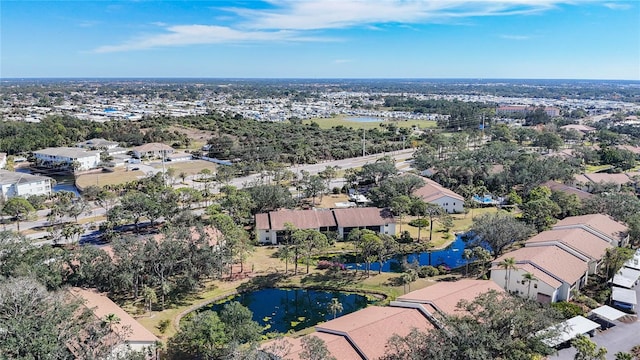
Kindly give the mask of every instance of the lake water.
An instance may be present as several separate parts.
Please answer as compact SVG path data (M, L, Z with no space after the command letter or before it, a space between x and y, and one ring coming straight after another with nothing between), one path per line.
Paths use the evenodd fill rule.
M343 305L343 311L335 315L340 316L362 309L371 303L366 296L349 293L317 290L295 289L284 289L268 288L236 295L232 298L221 303L213 304L202 309L207 310L220 311L226 302L237 301L253 312L253 320L257 321L260 325L265 327L265 332L276 332L285 333L290 330L297 331L314 326L318 323L333 319L333 315L327 308L334 297Z
M409 264L413 263L417 260L421 266L425 266L429 265L434 266L445 265L452 269L466 265L467 261L462 257L466 244L461 235L457 235L454 242L444 249L418 253L409 254L398 258L394 258L383 263L382 268L382 272L390 272L399 271L399 269L404 257ZM346 265L348 269L365 269L365 263L350 263ZM381 265L377 262L370 265L371 271L378 271Z
M69 191L75 193L78 197L80 194L75 184L75 179L73 175L50 175L47 177L53 178L56 182L52 189L54 193L55 192L64 191ZM16 172L26 173L28 174L32 174L31 168L26 167L16 168Z
M376 117L348 117L344 120L351 122L380 122L384 121L384 119Z

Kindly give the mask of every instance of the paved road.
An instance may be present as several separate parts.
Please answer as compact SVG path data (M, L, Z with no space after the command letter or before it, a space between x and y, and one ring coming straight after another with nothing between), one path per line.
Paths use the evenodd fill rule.
M592 339L600 347L605 347L608 351L606 357L608 359L615 359L616 352L630 352L631 348L640 344L640 320L636 318L636 322L628 323L615 322L617 325L604 331L598 331ZM557 355L549 357L550 359L569 360L573 360L576 352L573 346L565 349L560 350ZM636 285L636 289L637 298L640 299L640 285Z
M299 175L303 170L307 171L311 174L316 174L323 170L328 166L339 166L342 170L361 167L367 163L371 163L386 155L393 157L396 161L397 167L403 167L412 156L416 149L409 149L383 154L377 154L360 157L310 164L298 165L289 167L290 170ZM50 210L41 210L37 212L37 220L20 222L20 229L25 230L47 226L48 225L47 216ZM235 178L230 181L230 184L239 188L243 188L260 178L262 174L253 174L245 177ZM104 208L96 207L86 214L79 216L79 220L104 215L107 213ZM88 228L86 223L85 232L81 237L81 242L93 242L97 236L97 232ZM137 167L148 175L152 175L162 170L144 164L131 164L130 167ZM27 238L35 240L44 238L49 236L49 232L45 231L28 233ZM330 187L341 187L344 183L344 178L338 178L331 181ZM16 224L14 223L4 225L6 230L16 230ZM193 186L194 182L190 179L186 179L187 186ZM51 240L43 240L35 244L40 244L51 243ZM195 188L201 188L205 185L201 183L195 183ZM218 189L212 187L212 191L218 191ZM99 221L94 224L99 226Z

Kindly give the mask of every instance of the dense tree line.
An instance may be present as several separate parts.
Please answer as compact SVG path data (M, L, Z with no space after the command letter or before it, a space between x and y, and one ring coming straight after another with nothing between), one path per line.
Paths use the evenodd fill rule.
M430 99L426 100L419 100L415 98L393 97L385 97L384 107L391 107L393 111L408 111L418 113L425 113L447 115L447 119L439 120L438 123L441 127L448 129L461 129L472 128L477 129L482 123L482 116L492 112L489 110L494 108L496 104L475 102L465 102L458 100Z

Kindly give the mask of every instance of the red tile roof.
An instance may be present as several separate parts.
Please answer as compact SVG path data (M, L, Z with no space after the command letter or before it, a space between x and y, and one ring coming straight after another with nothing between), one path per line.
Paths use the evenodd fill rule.
M587 215L568 217L560 221L553 226L554 229L557 229L569 227L577 227L582 226L588 229L591 229L608 237L613 240L619 241L621 239L626 235L628 228L624 225L616 221L608 215L598 214L589 214Z
M581 228L569 228L565 229L556 229L542 232L526 241L526 246L534 245L537 243L547 243L556 242L561 243L574 250L594 260L600 260L605 254L607 249L613 247L608 242L597 236Z
M282 340L277 340L269 342L263 345L262 349L267 351L271 344L275 344L279 341L287 342L290 347L286 353L281 356L285 360L301 360L300 354L303 350L302 343L302 339L310 336L314 336L324 341L329 352L338 359L343 360L362 360L363 358L349 342L344 336L320 332L314 332L303 337L297 338L286 338Z
M518 268L522 264L528 263L544 271L569 284L573 284L583 276L587 271L587 263L566 251L556 246L545 246L543 247L525 247L505 254L492 262L492 266L495 266L506 258L515 258Z
M414 195L421 198L427 202L431 202L443 197L447 196L461 201L465 201L463 197L448 189L442 186L436 182L430 179L424 178L426 184L422 187L414 191Z
M357 208L335 209L333 211L335 215L336 222L339 227L353 227L370 226L383 225L394 222L394 219L389 211L373 207L368 207L364 208Z
M408 293L397 298L397 301L405 302L426 303L431 304L441 312L453 316L456 312L456 306L461 299L471 300L483 293L493 290L503 292L504 290L493 281L485 280L479 280L463 279L453 282L439 282L431 286Z
M113 325L117 333L126 335L124 339L130 342L143 342L151 344L159 340L155 335L145 328L131 316L120 307L112 301L105 295L98 292L94 289L83 289L74 287L68 290L74 296L84 301L87 308L91 309L97 318L103 319L110 314L114 314L120 319L119 323Z
M569 186L555 181L547 181L541 185L547 187L552 191L563 192L571 195L572 194L576 195L579 199L583 200L589 198L593 196L593 194L587 192L574 187Z
M418 310L405 308L372 306L316 326L317 331L346 336L349 341L368 359L376 359L384 355L387 349L386 345L389 339L395 334L406 337L413 328L424 330L432 329L433 325Z

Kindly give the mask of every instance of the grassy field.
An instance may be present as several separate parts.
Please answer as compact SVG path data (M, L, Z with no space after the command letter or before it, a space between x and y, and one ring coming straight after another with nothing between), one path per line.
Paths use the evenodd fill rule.
M204 169L208 169L215 173L216 169L216 164L214 163L202 160L189 160L191 161L186 161L165 163L165 169L169 169L172 168L176 170L175 173L176 176L183 172L189 176L197 174ZM162 164L153 164L152 166L158 169L162 169Z
M424 120L387 120L379 122L360 122L347 120L347 116L342 115L331 118L316 118L303 121L306 123L317 122L320 128L327 129L341 125L346 127L350 127L356 129L369 129L378 128L380 124L385 124L392 123L400 127L411 127L415 125L420 128L433 128L437 126L436 121Z
M606 170L612 167L611 165L587 165L586 168L586 172L589 173L593 173L601 171Z
M380 273L372 272L367 277L362 271L356 272L350 271L331 274L323 270L316 270L312 265L309 274L305 273L306 267L300 263L298 270L298 275L293 275L293 266L289 263L287 276L285 272L285 264L275 256L276 247L265 246L256 248L244 265L244 276L239 276L240 270L238 266L234 269L235 276L233 281L213 281L207 284L203 290L197 294L188 297L162 311L154 311L150 314L144 312L142 301L134 303L130 302L123 306L129 313L133 314L142 325L165 341L175 333L178 320L182 315L219 299L223 299L240 291L246 291L266 287L301 287L335 289L363 293L381 294L389 301L411 290L416 290L434 284L436 279L418 279L406 288L400 284L400 273ZM159 324L166 319L172 323L162 335L159 329ZM338 249L347 248L352 244L336 243Z
M76 185L81 188L85 188L92 185L102 186L107 185L115 185L125 183L143 178L146 174L143 172L138 170L132 171L128 171L124 168L118 168L113 172L105 172L81 175L76 178Z

